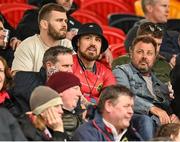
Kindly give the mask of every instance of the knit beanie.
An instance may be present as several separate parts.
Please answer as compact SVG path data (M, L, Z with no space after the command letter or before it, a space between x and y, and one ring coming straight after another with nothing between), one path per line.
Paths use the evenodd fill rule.
M65 90L75 86L81 86L81 84L79 78L77 77L73 74L69 72L63 72L59 71L61 72L57 72L52 75L47 82L47 84L45 84L59 93L63 92Z
M63 104L62 100L57 92L50 88L45 86L38 86L40 87L36 87L33 91L30 98L30 107L33 113L33 114L38 115L42 113L40 112L42 112L48 108L51 107L58 105L62 105Z

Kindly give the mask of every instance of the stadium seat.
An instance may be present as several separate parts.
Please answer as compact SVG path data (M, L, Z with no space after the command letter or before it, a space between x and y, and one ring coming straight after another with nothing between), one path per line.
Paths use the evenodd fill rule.
M72 17L76 19L80 22L83 23L94 22L100 25L106 24L106 20L105 22L104 19L103 19L97 15L93 12L87 10L81 9L79 10L78 10L71 14Z
M0 4L0 11L4 16L9 23L12 27L16 28L16 27L21 19L25 11L29 9L35 8L34 6L26 4L20 3L3 3L5 4Z
M121 30L113 27L106 26L102 26L103 31L104 35L107 39L110 45L113 44L119 43L120 44L124 43L124 41L126 37L125 33Z
M126 50L124 46L124 44L111 44L109 47L113 56L113 59L116 59L118 57L126 54Z
M27 0L0 0L0 4L5 3L23 3L27 4L28 3Z
M95 12L95 13L104 19L105 19L107 24L108 24L108 20L107 18L109 14L114 13L118 13L116 12L123 13L135 13L132 11L126 6L124 4L114 0L88 0L90 1L85 1L87 2L83 4L81 8Z
M119 14L115 13L117 14L113 14L109 16L109 24L110 26L118 28L122 30L127 34L129 30L133 27L134 23L138 21L144 17L140 17L135 15L123 14Z

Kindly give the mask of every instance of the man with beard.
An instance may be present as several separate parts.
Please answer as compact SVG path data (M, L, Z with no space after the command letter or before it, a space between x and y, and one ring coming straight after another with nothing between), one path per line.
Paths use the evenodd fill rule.
M41 9L38 16L38 22L40 30L40 35L36 34L24 40L18 47L14 55L15 56L13 62L12 67L12 71L33 71L38 72L42 66L42 61L44 53L46 50L53 46L60 45L60 40L65 38L66 37L67 27L67 20L66 11L62 6L55 4L51 3L44 6Z
M166 124L172 122L177 122L178 120L177 116L172 113L170 106L169 94L168 87L159 80L156 77L151 71L152 68L156 60L157 54L158 56L157 49L157 44L153 38L148 36L139 36L133 41L132 46L130 52L131 63L119 66L117 65L113 72L116 78L118 84L125 85L127 87L136 95L135 100L135 105L134 110L135 114L133 118L133 122L135 127L139 132L145 140L149 140L154 137L156 127L162 124Z
M74 49L77 53L78 54L74 56L73 72L80 80L82 85L81 90L83 94L88 101L92 103L96 103L98 100L99 94L102 88L103 88L110 85L115 84L115 79L111 71L101 63L96 61L103 52L105 52L108 47L108 42L104 36L103 37L103 32L100 26L94 23L86 23L81 26L76 36L74 36L72 40L72 44Z

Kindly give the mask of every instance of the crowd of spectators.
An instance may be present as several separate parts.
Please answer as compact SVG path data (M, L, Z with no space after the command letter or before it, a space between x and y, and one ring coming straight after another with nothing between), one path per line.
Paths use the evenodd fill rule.
M7 141L24 141L28 140L35 141L131 141L167 140L171 141L180 141L180 132L179 79L179 69L180 65L179 56L180 36L178 32L166 29L166 24L168 19L169 7L169 0L141 0L142 8L144 15L143 19L135 23L128 33L124 43L127 53L125 56L128 62L119 64L112 68L111 67L113 59L108 40L103 31L103 26L92 22L82 23L70 15L79 8L72 0L29 0L28 3L38 7L26 11L14 30L8 22L6 17L1 14L0 19L0 109L1 113L0 118L0 140ZM102 57L105 57L107 64L102 63ZM119 61L123 58L119 56Z

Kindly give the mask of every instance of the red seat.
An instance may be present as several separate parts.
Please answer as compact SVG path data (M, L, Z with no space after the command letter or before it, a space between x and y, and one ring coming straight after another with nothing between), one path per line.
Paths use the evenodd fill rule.
M124 43L124 41L126 37L125 33L120 29L119 29L112 27L106 26L102 26L103 31L104 35L107 39L109 43L109 44L113 44L120 43L120 44Z
M122 55L123 55L127 54L126 50L124 46L124 44L111 44L109 47L113 56L113 60L114 59Z
M97 15L93 12L87 10L81 9L76 11L71 15L71 16L76 19L82 23L86 23L93 22L98 24L101 25L106 23L107 22L103 20L105 19L103 19Z
M0 4L3 3L26 3L27 4L28 3L27 0L0 0Z
M81 8L91 11L95 12L98 15L102 18L106 20L106 24L108 24L108 22L107 18L110 13L118 13L116 12L123 13L132 13L130 14L135 13L131 11L127 6L120 2L116 0L90 0L85 2L84 2Z
M16 27L23 16L24 12L29 9L35 8L34 6L26 4L20 3L3 3L5 4L0 4L0 12L4 15L6 19L12 27L16 28Z

